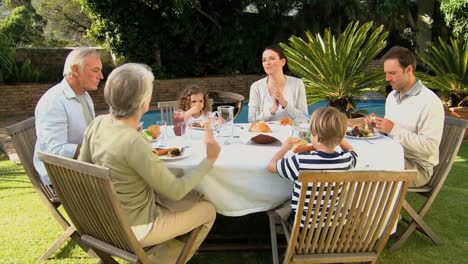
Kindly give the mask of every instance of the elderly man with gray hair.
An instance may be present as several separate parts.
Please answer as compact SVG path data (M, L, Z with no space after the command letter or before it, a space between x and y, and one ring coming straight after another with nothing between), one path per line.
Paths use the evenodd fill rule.
M35 149L33 162L36 169L40 176L43 183L47 186L52 187L44 165L37 155L38 151L46 152L70 158L77 158L80 150L80 145L83 139L85 129L94 118L95 115L93 103L88 91L92 91L97 89L100 82L103 78L102 69L102 65L100 57L96 50L86 47L78 47L69 53L66 59L63 72L64 77L62 81L48 90L40 99L35 109L35 118L37 139Z
M205 129L206 157L197 168L188 172L181 177L175 176L159 158L148 140L141 136L137 129L143 114L148 111L152 95L154 76L149 67L143 64L129 63L115 68L109 76L104 89L104 96L110 110L110 115L102 115L93 120L86 131L81 150L79 160L109 168L112 183L133 231L136 237L143 247L158 245L148 252L151 263L174 263L184 244L175 238L189 232L199 226L203 227L197 236L188 258L194 254L210 230L215 220L216 212L212 204L202 199L197 193L192 190L212 168L219 155L220 147L214 138L211 130Z

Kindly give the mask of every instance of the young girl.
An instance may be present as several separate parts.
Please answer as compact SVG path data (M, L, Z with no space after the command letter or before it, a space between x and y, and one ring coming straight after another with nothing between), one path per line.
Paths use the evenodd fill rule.
M179 99L179 108L185 112L184 117L184 123L191 123L195 120L201 124L209 117L209 110L210 108L207 93L198 86L196 85L190 85L183 91L181 96Z

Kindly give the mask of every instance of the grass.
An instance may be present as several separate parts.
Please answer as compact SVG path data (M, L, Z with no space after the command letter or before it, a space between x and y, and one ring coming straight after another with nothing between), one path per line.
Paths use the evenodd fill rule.
M41 254L52 244L62 231L56 222L51 217L36 194L22 168L7 160L5 155L0 152L0 263L34 263ZM425 263L468 263L468 229L465 224L468 219L468 181L467 177L468 163L468 141L465 141L461 149L445 185L425 218L426 222L441 236L445 244L441 246L433 246L427 238L417 233L413 234L401 250L390 254L386 249L379 260L380 264L398 263L402 264ZM221 263L225 264L244 263L250 264L271 263L271 257L270 250L264 251L220 252L200 252L189 262L193 264L210 263ZM213 229L213 233L235 233L242 232L268 234L268 228L266 215L261 213L239 218L219 217ZM74 243L69 241L45 263L97 263L95 259L90 258ZM421 199L415 195L409 195L408 199L413 204L421 203Z

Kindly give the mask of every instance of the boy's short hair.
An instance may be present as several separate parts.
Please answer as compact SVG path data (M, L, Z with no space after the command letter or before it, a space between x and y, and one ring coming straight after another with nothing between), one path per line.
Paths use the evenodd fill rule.
M346 132L347 128L347 122L348 120L345 114L340 111L336 108L332 107L325 107L317 109L313 113L310 122L310 130L312 135L318 136L318 141L328 147L334 147L340 144Z

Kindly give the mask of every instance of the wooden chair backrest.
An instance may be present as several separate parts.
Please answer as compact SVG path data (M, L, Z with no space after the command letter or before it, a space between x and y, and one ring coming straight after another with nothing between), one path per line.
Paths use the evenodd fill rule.
M227 105L231 105L235 107L235 110L233 118L236 119L241 112L243 104L243 100L244 102L245 98L243 95L231 92L222 91L214 90L216 91L212 91L208 94L212 94L218 98L225 100Z
M45 153L39 152L39 158L43 161L45 165L52 183L61 201L64 208L78 231L82 236L86 235L111 245L116 248L129 253L128 259L138 258L143 263L149 263L148 259L142 248L136 238L124 213L110 179L109 169L107 168L59 156Z
M179 108L179 101L161 101L163 102L158 102L158 107L160 110L160 119L166 121L168 125L173 125L173 112ZM211 111L213 103L213 99L209 99L208 104L209 102L209 111Z
M407 191L409 181L416 176L416 171L300 171L299 181L302 185L296 214L285 258L283 263L293 263L301 259L317 263L325 263L327 259L332 259L336 262L348 262L352 257L355 262L375 261L382 251L395 224ZM311 197L308 209L304 210L306 197ZM305 216L304 228L300 227L301 221L301 216ZM328 209L328 213L313 213L321 211L321 204L324 210ZM314 196L316 201L314 206Z
M57 197L51 192L49 188L45 187L41 180L39 175L36 170L34 166L33 161L35 146L37 138L36 134L35 123L35 117L30 118L10 126L6 128L7 132L11 138L14 147L23 167L33 186L33 187L39 195L43 195L50 201L55 203L59 202Z
M434 169L433 175L429 184L432 188L431 192L434 193L439 191L443 185L451 169L456 156L462 144L465 133L465 131L468 126L468 121L462 119L454 118L446 116L445 118L442 139L439 148L439 163Z

